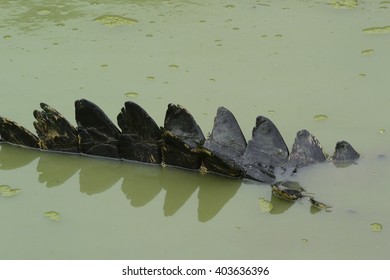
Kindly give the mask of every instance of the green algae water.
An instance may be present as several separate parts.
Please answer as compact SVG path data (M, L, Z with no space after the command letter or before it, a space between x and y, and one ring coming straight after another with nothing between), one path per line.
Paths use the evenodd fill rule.
M332 206L325 211L313 208L307 198L292 204L272 196L270 186L213 175L172 168L98 158L37 151L4 144L0 146L0 196L1 230L0 259L388 259L390 255L389 229L390 165L389 117L388 105L390 101L388 77L390 61L389 1L254 1L126 1L122 0L56 1L35 1L0 1L0 76L1 92L0 113L33 131L33 112L42 101L55 108L74 124L74 101L81 98L89 99L101 107L114 122L125 101L131 100L139 104L162 126L168 102L180 104L190 111L205 134L211 131L217 108L223 106L231 110L236 117L246 138L250 139L256 116L264 115L274 121L290 149L298 130L307 129L319 139L326 152L332 153L337 141L346 139L362 155L357 164L342 169L326 163L300 170L296 179L320 201Z

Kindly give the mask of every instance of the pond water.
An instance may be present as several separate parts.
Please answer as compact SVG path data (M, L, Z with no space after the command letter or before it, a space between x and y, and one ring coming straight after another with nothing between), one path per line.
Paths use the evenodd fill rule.
M168 102L181 104L191 112L205 134L211 131L214 116L219 106L224 106L234 113L246 137L250 139L256 116L265 115L274 121L290 148L298 131L304 128L315 134L328 153L332 153L337 141L346 139L360 152L361 158L357 164L342 169L327 163L303 169L296 179L319 200L332 205L331 211L314 211L308 200L291 203L272 197L270 186L185 170L89 157L41 152L3 144L0 148L0 185L11 186L0 197L1 229L0 259L388 259L390 255L389 219L390 203L389 83L390 1L298 1L247 0L243 1L156 1L93 0L77 1L44 1L0 1L0 76L1 92L0 115L7 117L34 131L32 113L42 101L57 109L74 124L74 100L85 98L97 103L113 121L126 100L136 101L162 126ZM273 208L269 211L262 206L272 202Z

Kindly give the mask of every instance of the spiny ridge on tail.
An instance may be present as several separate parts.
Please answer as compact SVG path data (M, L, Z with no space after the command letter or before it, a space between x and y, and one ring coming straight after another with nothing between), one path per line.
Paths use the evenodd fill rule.
M75 101L75 115L77 127L73 126L56 110L44 103L40 104L41 110L34 110L34 124L38 137L17 123L0 116L0 139L9 143L33 148L74 153L80 153L112 158L123 159L155 164L165 164L189 169L200 170L235 177L241 177L261 182L274 183L279 180L278 176L291 168L296 172L300 168L327 160L319 140L305 129L298 132L290 153L281 134L273 122L264 116L258 116L252 132L252 139L247 142L235 117L229 110L223 107L218 108L211 134L206 138L193 117L186 109L179 105L169 104L166 113L163 127L159 127L146 111L134 102L126 102L117 117L118 128L98 106L92 102L85 99ZM334 153L329 160L337 165L354 163L360 156L347 141L339 141L336 146Z
M117 121L122 132L119 137L119 148L121 156L125 159L149 163L158 164L162 162L161 146L162 138L161 130L155 122L142 107L133 102L127 101L117 117Z
M245 151L247 144L244 136L233 114L227 109L223 107L218 107L217 114L214 120L214 125L211 133L205 142L201 150L202 158L202 164L206 171L213 172L234 177L240 177L242 173L240 162L241 158Z

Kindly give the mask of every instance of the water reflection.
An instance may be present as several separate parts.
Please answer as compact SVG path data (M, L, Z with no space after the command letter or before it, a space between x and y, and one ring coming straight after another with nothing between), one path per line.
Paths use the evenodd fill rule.
M207 222L214 218L237 193L242 183L241 179L232 178L210 174L203 175L196 171L183 170L171 167L162 168L158 165L153 165L109 159L87 156L46 152L19 147L3 143L0 147L0 170L7 170L16 169L28 165L37 159L38 182L49 188L61 186L78 172L80 192L89 195L102 193L121 181L121 190L132 207L143 207L155 199L161 192L165 192L164 203L162 209L163 215L167 217L175 215L193 195L197 193L198 203L197 213L199 222ZM272 206L269 214L282 214L289 210L296 202L288 201L272 195L269 202ZM323 211L311 206L310 213L315 214ZM261 188L265 185L253 182ZM252 182L245 180L246 185Z
M200 186L198 194L199 203L198 208L198 219L203 222L207 221L213 218L223 207L237 192L241 184L240 180L238 179L225 178L225 177L222 178L215 176L210 180L205 180Z
M82 160L80 161L79 170L80 168L79 175L80 192L85 194L92 195L104 192L110 188L121 179L121 175L118 171L118 167L120 167L120 161L112 161L97 159L96 162L89 160L88 161Z
M50 156L40 156L37 166L37 170L39 173L38 181L43 184L46 184L47 187L53 187L60 186L73 176L79 169L78 165L63 164L63 165L59 164L58 159ZM40 152L34 151L37 155ZM2 145L2 151L4 145ZM76 157L71 155L69 156Z
M161 180L161 175L162 171L160 166L153 166L155 165L146 166L142 164L132 163L128 163L133 165L131 167L131 172L126 172L127 168L123 172L123 180L121 188L126 197L130 202L133 207L141 207L146 205L150 202L160 193L162 189Z
M295 204L294 202L281 199L282 198L277 197L274 195L272 195L271 198L271 203L273 206L273 207L270 212L272 214L281 214L288 210L293 204Z
M161 181L166 192L164 204L163 209L165 216L173 216L185 203L200 186L202 177L198 173L194 174L196 171L181 172L181 170L174 170L172 173L171 170L164 170L163 168L162 173ZM187 174L190 177L186 177Z
M40 156L36 151L30 149L19 147L15 147L11 145L7 144L2 144L0 151L0 169L5 170L10 170L22 167L29 164Z
M36 170L39 172L38 181L49 188L61 186L78 172L79 178L80 192L85 194L92 195L106 191L122 179L121 190L133 207L141 207L146 205L154 199L161 191L165 191L165 198L163 208L163 216L174 216L196 191L198 195L198 221L206 222L214 218L229 201L235 196L241 185L241 180L208 174L203 176L197 172L187 171L171 168L161 168L161 166L143 164L87 157L78 155L64 155L56 153L37 151L2 143L0 151L0 169L7 170L19 168L26 165L39 158Z

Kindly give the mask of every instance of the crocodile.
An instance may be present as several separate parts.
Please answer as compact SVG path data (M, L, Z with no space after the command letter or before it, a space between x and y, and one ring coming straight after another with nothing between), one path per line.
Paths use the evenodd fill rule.
M296 200L306 196L310 198L313 206L321 205L311 194L307 194L303 188L285 179L298 172L299 169L318 163L328 161L338 166L345 166L355 163L361 155L346 141L337 142L334 153L330 156L325 153L318 139L307 130L298 131L290 152L280 132L271 120L263 116L258 116L252 131L252 138L247 142L234 115L224 107L218 107L211 133L206 137L189 111L180 105L169 104L166 112L163 126L159 127L146 111L139 105L131 101L126 102L117 117L118 126L114 124L98 105L86 99L75 100L75 110L76 128L55 109L44 103L40 103L40 110L33 111L35 134L12 120L0 116L0 142L42 150L81 154L160 165L165 165L238 178L269 184L276 196L289 200Z

